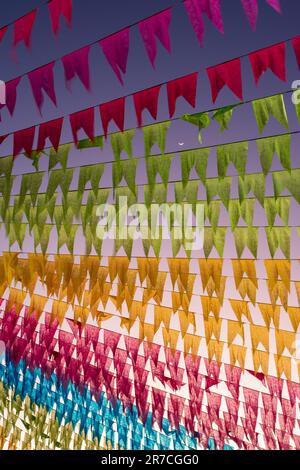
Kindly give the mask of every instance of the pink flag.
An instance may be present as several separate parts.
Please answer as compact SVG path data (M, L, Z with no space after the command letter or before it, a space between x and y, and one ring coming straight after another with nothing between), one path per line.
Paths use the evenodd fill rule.
M37 8L31 12L14 22L14 46L15 46L20 42L24 41L25 45L29 48L30 47L31 37L32 31L36 16L37 12Z
M70 115L70 121L74 142L77 146L78 142L78 136L77 136L79 129L83 129L91 141L95 140L94 139L94 107L89 108L89 109L75 113Z
M66 84L69 89L70 81L74 79L76 75L77 75L87 90L90 90L90 80L89 63L89 59L90 45L83 48L68 55L63 57L62 62L64 67Z
M255 30L256 28L257 19L258 15L258 5L257 0L241 0L242 4L243 7L252 29Z
M120 131L124 132L125 110L125 102L126 98L125 97L106 103L100 105L100 112L104 133L105 137L107 137L108 130L108 126L111 120L115 120L114 121L120 130Z
M266 0L266 1L276 12L281 13L281 11L280 0Z
M22 77L18 77L18 78L12 80L6 83L6 104L9 111L11 115L13 115L16 103L17 93L17 88L20 82L21 78Z
M57 104L55 91L54 84L53 67L54 69L55 62L52 63L37 69L29 73L28 76L36 103L40 111L43 104L44 99L42 91L43 89L55 105Z
M157 37L165 49L170 53L171 49L169 30L171 19L172 10L170 8L160 13L140 22L139 25L139 29L147 51L148 56L154 69L155 67L155 62L157 54L157 46L156 37Z
M209 19L218 30L222 33L224 33L222 14L221 13L220 0L185 0L184 5L188 14L190 20L196 35L200 44L203 45L203 40L204 32L205 28L203 18L203 14L205 13Z
M33 127L18 131L17 130L14 134L14 142L13 155L14 159L17 155L19 155L24 149L27 156L31 156L32 152L35 134L35 126L33 126Z
M64 118L60 118L48 122L40 124L39 131L37 151L38 153L44 150L47 138L48 138L56 151L58 151L61 136L63 121Z
M129 52L130 39L129 36L130 32L130 28L127 28L100 41L99 43L108 61L120 82L124 85L123 78L121 73L126 74L128 56Z
M60 20L61 16L64 16L66 20L69 27L71 27L72 21L72 0L52 0L48 3L50 15L52 27L54 34L57 35L59 31L60 25Z
M286 46L285 42L280 43L280 44L263 49L250 54L249 53L249 57L251 64L256 84L258 84L260 77L269 69L280 79L283 81L286 81L286 66L285 62L286 54Z
M169 109L170 117L172 118L175 112L176 102L179 96L184 98L191 106L195 108L196 103L197 85L198 72L194 73L178 79L176 79L167 83L167 88Z
M297 36L292 39L292 43L296 57L299 69L300 69L300 36Z
M147 109L151 115L153 119L157 120L158 102L161 86L157 86L152 88L144 90L133 95L134 102L137 119L138 125L140 128L142 125L142 114L145 109Z
M215 66L207 69L207 73L211 84L212 96L213 102L215 103L219 93L226 84L232 92L241 100L243 100L242 80L241 67L241 63L240 58L238 58L220 65Z

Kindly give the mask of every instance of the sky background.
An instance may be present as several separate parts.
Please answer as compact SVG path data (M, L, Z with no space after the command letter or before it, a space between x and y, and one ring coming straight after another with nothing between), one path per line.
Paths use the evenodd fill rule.
M14 78L98 40L146 17L175 4L170 31L172 50L171 56L159 44L155 71L153 70L136 26L131 29L130 40L130 50L125 85L120 84L97 44L93 46L90 55L90 65L92 89L91 93L86 91L79 80L74 79L69 92L65 87L62 64L58 61L55 67L55 84L58 104L57 109L46 96L41 116L33 98L27 77L23 78L19 86L16 109L12 119L6 109L2 110L1 134L28 127L102 103L199 70L197 105L195 111L182 98L177 101L176 117L186 113L198 112L238 102L235 97L227 88L222 91L215 105L212 104L210 89L205 68L293 37L299 33L300 3L293 0L281 0L283 15L279 15L263 1L259 1L259 15L256 33L252 31L242 8L240 0L225 0L221 1L225 35L220 34L205 17L206 29L203 48L200 47L182 4L165 0L117 1L73 0L73 26L71 30L66 27L64 19L57 39L53 37L47 5L29 0L25 2L7 2L2 12L1 25L9 23L36 7L40 6L32 36L32 46L28 51L22 43L14 51L12 45L12 26L0 46L3 64L1 78L6 81ZM248 100L289 90L292 82L300 77L292 47L287 45L287 83L283 83L270 72L261 78L259 86L255 85L248 59L242 59L244 99ZM216 122L203 132L203 147L237 140L258 138L259 134L250 104L237 108L228 130L222 135ZM184 122L174 122L169 132L166 151L171 152L199 147L196 127ZM113 155L108 141L103 150L72 151L69 160L69 166L113 161ZM261 172L255 141L250 146L247 173ZM34 171L30 160L20 155L13 166L15 176ZM165 87L162 88L159 104L158 121L169 119ZM131 97L127 99L125 128L136 127L136 120ZM285 98L291 130L298 130L298 125L289 94ZM134 143L134 155L143 157L144 153L142 132L138 130ZM181 180L180 160L178 155L171 165L170 180ZM264 131L263 137L286 131L272 119ZM141 185L148 183L143 159L138 166L137 183ZM208 168L208 177L217 177L215 150L212 150ZM255 225L266 225L264 211L256 204ZM299 135L293 138L293 167L297 167ZM12 136L1 147L1 156L12 154ZM62 143L71 141L70 125L65 119ZM104 187L111 186L111 165L107 165L107 169L102 179ZM263 236L258 257L264 258L269 251ZM235 255L231 234L226 245L228 258ZM48 171L48 157L41 157L40 170ZM102 134L99 113L96 109L96 134ZM237 178L233 179L231 198L237 197ZM273 195L272 178L269 174L267 195ZM20 178L16 178L12 194L17 194L20 186ZM228 225L228 216L224 210L220 221L221 225ZM145 124L154 123L146 111L143 119ZM275 157L272 170L280 170L281 166ZM205 191L202 185L199 191L199 199L205 199ZM77 243L78 254L84 251L82 240ZM237 175L235 168L230 164L228 175ZM48 178L46 174L41 190L46 190ZM71 189L77 189L76 171ZM170 200L174 200L173 185L170 185ZM118 129L111 124L109 130L113 131ZM83 132L79 137L85 137Z

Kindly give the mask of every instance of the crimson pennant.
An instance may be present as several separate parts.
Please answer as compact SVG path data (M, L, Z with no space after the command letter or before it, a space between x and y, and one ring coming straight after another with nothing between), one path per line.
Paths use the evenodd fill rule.
M111 120L113 120L121 131L124 132L125 110L125 97L117 99L107 103L101 104L99 108L105 137L107 137L108 131L108 126Z
M38 140L37 153L41 152L44 150L47 137L57 152L59 147L62 129L63 122L64 118L58 118L58 119L43 123L39 127L39 133Z
M8 134L0 136L0 145L4 142L9 135L10 134Z
M90 46L86 46L86 47L65 56L61 59L64 67L66 85L68 89L70 86L70 82L77 76L88 91L90 90L90 81L89 62L89 58Z
M27 48L30 48L32 30L36 18L37 10L38 9L36 9L14 22L14 41L13 43L15 47L19 42L24 42Z
M241 100L243 100L242 78L241 67L241 62L240 57L231 61L215 66L208 68L207 71L211 86L213 103L215 103L220 91L227 85L230 90Z
M255 30L256 28L258 13L258 5L257 0L241 0L242 4L243 7L247 17L252 29Z
M36 103L40 112L44 101L44 99L42 91L44 90L51 100L56 107L57 103L54 85L54 79L53 70L55 63L55 61L45 66L37 69L29 73L28 76Z
M184 3L187 13L198 40L201 46L203 45L203 39L204 35L205 27L203 19L204 12L206 15L220 33L224 33L222 14L221 13L220 0L185 0Z
M144 110L148 110L154 120L157 120L158 104L159 97L161 86L157 86L152 88L144 90L134 94L133 96L138 125L138 127L142 127L142 114Z
M51 22L53 32L56 36L58 34L60 26L60 20L62 16L66 19L68 26L71 27L72 23L72 0L51 0L48 4Z
M18 78L12 80L6 83L6 104L9 111L11 115L13 115L15 108L17 96L17 88L20 82L21 78L22 77L18 77Z
M172 118L175 112L176 102L179 97L183 97L194 109L196 105L197 85L198 72L191 74L174 80L167 83L167 89L168 99L170 118Z
M9 27L5 26L1 28L0 31L0 42L2 41L8 29L8 28Z
M125 75L126 73L130 42L130 28L127 28L102 40L99 43L107 60L118 78L122 85L124 84L123 78L121 72Z
M300 69L300 36L297 36L292 39L292 43L296 57L299 69Z
M18 131L17 130L14 134L14 138L13 155L14 158L21 153L22 153L22 150L25 150L26 155L30 157L32 153L33 146L35 134L35 126L33 126L33 127Z
M70 115L70 121L74 142L77 146L78 142L78 138L77 134L80 129L83 129L91 141L94 141L94 106L86 110L77 112Z
M269 69L280 79L283 81L286 81L286 66L285 62L286 54L286 45L284 41L282 43L257 51L253 53L249 54L249 58L252 68L256 84L258 84L260 77Z
M164 48L171 54L171 47L169 29L171 18L172 12L171 8L168 9L149 18L140 22L139 25L139 30L145 46L148 56L153 68L155 68L155 62L157 54L157 45L156 38L158 38Z

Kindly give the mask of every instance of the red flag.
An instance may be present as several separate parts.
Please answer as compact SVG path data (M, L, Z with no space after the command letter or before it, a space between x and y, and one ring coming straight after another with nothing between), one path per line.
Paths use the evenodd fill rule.
M15 46L20 42L24 41L25 45L29 48L30 47L31 37L32 31L36 16L37 12L37 9L34 10L23 17L19 19L14 22L14 46Z
M220 65L208 68L207 71L211 86L213 103L215 103L219 93L226 84L234 94L241 100L243 100L242 80L241 67L241 63L240 58L238 58Z
M105 137L107 137L108 130L108 126L111 120L115 120L114 121L120 130L120 131L124 132L125 110L125 102L126 98L125 97L117 99L107 103L101 104L99 108Z
M11 115L13 115L16 103L17 93L17 88L21 79L21 76L17 78L12 80L6 83L6 104L9 111Z
M4 142L9 135L10 134L8 134L0 136L0 145Z
M130 28L127 28L102 40L99 43L108 61L120 82L124 85L123 79L121 73L126 74L128 56L129 52L130 38L129 40Z
M285 42L280 43L280 44L263 49L250 54L249 53L249 57L251 64L256 84L258 84L260 77L269 69L280 79L283 81L286 81L286 67L285 63L286 53L286 46Z
M299 69L300 69L300 36L297 36L292 39L292 43L296 57Z
M70 121L74 142L77 146L78 142L78 138L77 134L80 129L83 129L91 141L95 140L94 139L94 107L89 108L89 109L75 113L70 115Z
M14 159L17 155L19 155L24 149L27 156L31 156L32 152L35 134L35 126L33 127L22 130L14 132L14 142L13 155Z
M70 54L63 57L62 61L64 68L66 84L69 89L70 81L74 79L76 75L77 75L87 90L90 90L90 80L89 63L89 59L90 45L83 48Z
M191 74L181 78L168 82L167 85L168 100L170 117L172 118L175 112L176 104L178 97L183 97L191 106L195 108L196 103L197 85L198 72Z
M157 86L152 88L144 90L133 95L134 102L137 119L138 125L140 128L142 125L142 114L145 109L147 109L151 115L153 119L157 120L158 102L161 86Z
M5 25L4 27L0 29L0 42L2 41L8 29L7 25L6 27Z
M61 16L64 16L66 20L69 27L71 27L72 21L72 0L51 0L48 4L51 21L53 31L56 36L59 31L60 25L60 20Z
M53 67L54 69L55 62L52 63L37 69L29 73L28 76L36 103L40 111L43 104L44 99L42 91L43 89L55 105L57 104L55 91L54 84Z
M157 37L165 49L170 53L171 51L170 37L169 32L169 28L171 20L172 9L170 8L145 20L144 20L139 23L139 29L140 33L145 45L148 56L153 67L155 68L155 62L157 54L157 46L156 37Z
M61 136L63 121L64 118L60 118L48 122L40 124L39 131L37 151L38 153L44 150L47 138L48 138L56 151L58 151Z
M205 13L209 19L218 30L222 33L224 33L222 14L221 13L220 0L185 0L184 5L188 14L190 20L196 35L200 44L203 45L203 38L205 27L203 19L203 14Z

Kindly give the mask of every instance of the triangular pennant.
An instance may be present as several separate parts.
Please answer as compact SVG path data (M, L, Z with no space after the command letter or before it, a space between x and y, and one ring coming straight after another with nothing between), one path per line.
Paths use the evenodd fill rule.
M176 102L179 97L183 97L191 106L195 108L196 104L197 88L197 84L198 72L167 82L167 89L169 109L170 118L172 118L175 112Z
M121 73L126 74L127 63L129 51L129 42L130 28L126 28L100 41L99 43L108 61L120 82L123 84L123 79Z
M157 54L157 47L156 36L163 46L170 54L171 48L169 32L169 28L171 20L172 9L169 8L139 23L139 30L144 43L146 48L147 54L154 69L155 67L155 62Z
M54 84L54 80L53 69L56 62L53 62L43 67L39 68L28 74L28 76L36 103L40 112L44 101L43 90L47 94L56 107L57 104Z
M215 102L220 92L226 84L234 94L243 102L242 80L241 65L241 61L239 58L234 60L227 62L223 64L208 68L207 71L211 86L213 103Z
M147 109L155 121L157 119L158 103L159 96L161 88L161 86L157 86L152 88L144 90L134 94L133 97L138 124L138 128L142 126L142 114L145 109Z
M88 91L90 90L90 78L89 63L89 59L90 45L83 48L65 56L61 59L64 67L65 78L67 87L68 89L70 86L70 82L77 76Z

